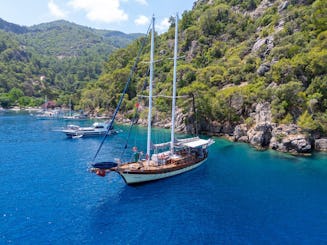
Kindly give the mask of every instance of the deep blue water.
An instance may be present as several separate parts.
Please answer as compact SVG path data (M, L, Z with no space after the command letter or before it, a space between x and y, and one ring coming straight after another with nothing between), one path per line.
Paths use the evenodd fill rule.
M100 143L101 138L67 139L65 135L53 130L68 123L63 121L36 120L28 115L11 113L1 113L0 121L0 244L171 244L327 244L327 154L316 154L311 157L295 157L271 151L256 151L244 144L236 144L220 139L210 148L210 156L207 162L196 170L171 178L135 187L127 186L119 176L114 173L102 178L88 172L87 168ZM99 156L100 161L120 154L127 131L123 126L124 132L108 139ZM138 128L138 138L132 137L132 144L145 145L144 129ZM165 135L166 131L156 130ZM78 122L86 124L91 122Z

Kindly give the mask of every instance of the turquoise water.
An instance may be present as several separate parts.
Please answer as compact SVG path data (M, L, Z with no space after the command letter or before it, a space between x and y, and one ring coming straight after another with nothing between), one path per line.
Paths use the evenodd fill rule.
M210 156L207 162L196 170L171 178L135 187L126 186L122 179L114 173L102 178L88 172L87 168L100 143L101 138L92 138L68 139L62 134L52 130L73 122L36 120L27 114L1 113L0 121L0 244L327 244L327 154L316 154L311 157L295 157L271 151L258 152L244 144L236 144L220 139L210 148ZM112 158L120 155L127 133L126 128L121 126L123 132L108 139L99 156L99 160ZM137 128L137 137L132 137L132 145L145 146L145 131L141 128ZM157 130L163 136L168 137L167 131ZM81 124L90 125L89 121L81 122Z

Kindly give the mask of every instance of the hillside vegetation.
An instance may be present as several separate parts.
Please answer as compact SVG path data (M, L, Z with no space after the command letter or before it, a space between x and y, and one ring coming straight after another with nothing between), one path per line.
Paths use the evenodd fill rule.
M69 99L73 99L73 104L78 104L80 97L80 91L87 83L96 81L101 73L103 64L107 60L110 53L119 48L124 47L134 39L140 36L140 34L132 34L128 35L117 31L111 31L97 30L81 26L65 21L57 21L38 25L30 27L22 27L5 21L0 19L0 106L5 107L9 107L14 105L25 106L30 106L39 105L43 101L45 96L50 99L56 100L58 104L68 104Z
M218 123L226 127L244 123L248 125L253 124L253 113L258 102L268 102L271 108L273 121L277 123L296 123L306 130L327 134L327 2L322 0L281 1L277 0L231 0L198 0L191 11L184 12L179 23L179 56L185 58L179 59L178 70L178 94L195 96L197 114L193 115L189 107L191 99L178 100L178 105L188 116L190 120L196 116L201 130L207 131L207 125ZM82 92L80 106L90 111L112 110L115 106L136 56L140 43L139 39L127 47L113 52L105 66L102 74L95 83L89 83ZM174 21L171 17L171 26L167 33L156 37L156 61L155 68L155 94L171 94L173 64L171 59L173 55ZM141 92L146 76L149 53L144 53L122 109L126 116L133 116L133 106L137 100L136 94ZM159 120L166 119L170 109L170 100L163 98L156 98L155 103L156 107L161 113Z

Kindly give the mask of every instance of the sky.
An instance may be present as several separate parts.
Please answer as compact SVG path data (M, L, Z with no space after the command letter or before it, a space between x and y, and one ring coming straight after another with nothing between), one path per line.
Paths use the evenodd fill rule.
M0 0L0 18L8 22L25 26L29 26L63 19L81 25L98 29L112 30L116 30L128 33L144 33L146 32L153 14L156 19L156 31L163 33L168 29L169 25L168 20L170 16L174 16L178 12L180 17L185 10L191 10L195 0L29 0Z

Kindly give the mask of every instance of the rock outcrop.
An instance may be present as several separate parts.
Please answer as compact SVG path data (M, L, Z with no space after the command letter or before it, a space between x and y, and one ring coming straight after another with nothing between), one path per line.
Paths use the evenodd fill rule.
M257 104L254 117L255 117L255 125L247 131L247 136L250 144L257 148L261 148L259 149L265 148L269 145L272 134L271 115L270 104L266 102L267 103L261 103Z
M267 72L270 70L270 64L268 63L264 63L266 64L261 64L257 70L257 74L261 76L262 76Z
M266 0L262 0L264 1L261 1L257 8L252 12L250 12L250 16L253 18L258 18L264 14L265 10L273 5L273 1Z
M327 152L327 138L324 138L320 139L316 139L314 143L315 150L320 151L322 151Z
M269 146L270 140L272 136L272 126L269 124L259 124L249 130L247 134L249 139L249 143L259 149L265 148Z
M249 138L247 134L248 130L248 128L246 124L239 124L241 125L237 125L234 130L233 135L233 140L236 141L248 143L249 142Z
M198 41L194 40L191 42L191 46L189 52L187 52L186 59L187 61L191 61L196 55L199 49L199 46Z
M278 7L278 11L279 13L286 9L287 9L287 8L289 4L289 2L287 1L285 1L281 3Z
M256 105L255 113L252 115L256 123L250 128L245 124L238 125L234 128L232 140L236 141L249 143L253 146L259 149L271 148L272 149L283 152L288 152L294 154L310 154L314 148L310 136L302 131L296 124L284 125L280 125L271 122L271 111L269 103L260 103ZM325 150L327 150L327 139L322 139L320 140L316 140L315 144L315 148Z
M221 123L216 121L214 121L210 123L203 121L198 125L199 127L200 132L205 133L209 135L224 136L232 136L233 134L235 125L233 125L228 122Z
M289 152L293 154L306 154L311 153L313 149L311 141L309 136L303 133L301 129L295 124L288 125L279 125L274 128L272 132L272 136L269 147L272 149L283 152Z

